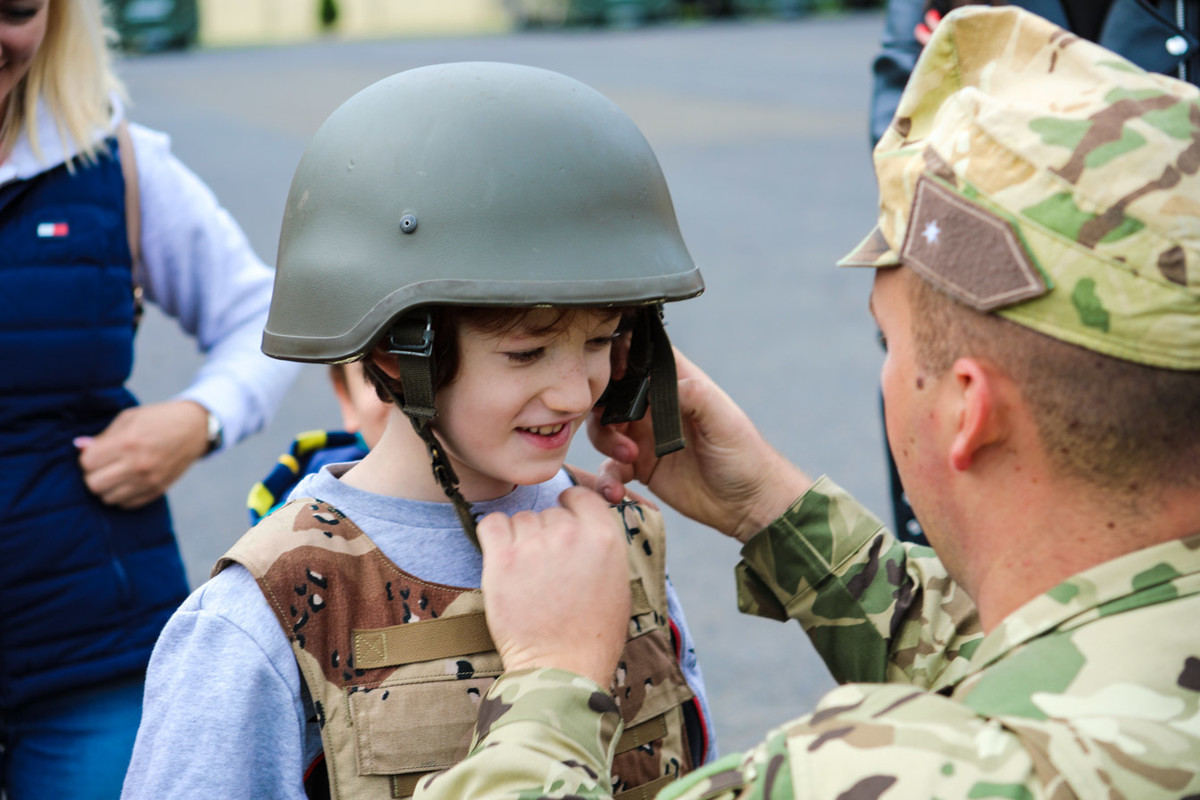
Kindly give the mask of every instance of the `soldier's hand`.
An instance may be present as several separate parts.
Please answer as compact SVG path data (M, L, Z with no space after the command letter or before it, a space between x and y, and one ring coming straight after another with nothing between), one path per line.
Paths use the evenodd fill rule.
M575 486L562 494L560 506L539 513L522 511L510 518L499 512L487 515L478 524L478 535L483 553L482 589L489 628L507 671L544 667L564 669L590 678L606 689L610 686L626 635L631 605L624 531L614 513L597 493Z
M79 462L88 488L106 504L132 509L142 506L161 496L207 449L207 412L201 405L190 401L172 401L129 408L117 415L107 428L95 437L77 439L76 444L80 451Z
M675 354L679 383L679 397L687 448L659 459L655 457L653 432L649 414L637 422L601 426L595 413L589 420L588 431L593 444L610 459L600 466L596 482L597 490L614 503L624 494L624 484L635 479L646 485L659 498L688 517L744 541L772 521L813 484L811 479L772 448L737 404L701 370L676 349Z
M611 498L605 495L609 502L614 504L626 500L631 500L639 505L659 510L658 505L646 496L630 489L618 481L614 486L611 476L608 476L608 481L604 487L614 494ZM568 464L564 467L570 472L571 476L578 485L596 492L600 492L599 479L596 473Z

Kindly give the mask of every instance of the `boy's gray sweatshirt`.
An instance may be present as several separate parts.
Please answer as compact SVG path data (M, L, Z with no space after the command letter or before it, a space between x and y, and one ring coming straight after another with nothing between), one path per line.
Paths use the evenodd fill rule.
M319 730L289 642L252 576L241 565L233 565L195 590L170 619L156 644L148 670L142 722L122 795L126 799L238 798L304 800L303 775L322 749ZM481 557L462 533L451 503L421 502L373 494L350 487L337 478L349 465L331 465L299 482L291 497L315 497L337 507L370 537L387 557L407 572L431 582L476 588L480 585ZM572 484L564 471L554 478L536 486L520 486L504 498L472 505L476 513L539 511L557 504L558 495ZM701 704L710 744L706 762L716 756L703 681L676 593L668 580L669 612L680 634L681 667Z

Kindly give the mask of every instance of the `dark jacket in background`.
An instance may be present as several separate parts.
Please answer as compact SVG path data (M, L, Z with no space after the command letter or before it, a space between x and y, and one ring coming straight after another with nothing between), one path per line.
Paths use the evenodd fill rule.
M5 514L0 544L0 711L54 694L143 673L161 627L189 591L165 497L131 511L104 504L86 487L74 438L99 435L121 411L137 403L125 386L131 372L134 352L134 308L123 177L116 155L101 154L95 163L75 162L73 172L64 164L31 178L6 184L0 192L0 284L4 287L0 334L5 369L0 374L0 502Z
M1098 43L1149 71L1181 77L1195 84L1200 76L1200 0L1113 0L1102 25ZM870 113L870 136L872 145L877 142L890 123L905 84L922 47L914 38L913 29L922 19L928 6L927 0L889 0L880 52L873 64L874 79ZM1016 0L1008 3L991 3L1022 7L1062 27L1069 28L1067 13L1061 0ZM1185 22L1183 30L1176 25L1177 16L1181 12Z

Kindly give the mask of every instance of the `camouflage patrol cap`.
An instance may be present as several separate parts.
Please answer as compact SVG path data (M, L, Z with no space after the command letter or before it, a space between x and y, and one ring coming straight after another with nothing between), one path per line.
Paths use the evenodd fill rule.
M873 153L880 190L879 226L839 265L885 267L904 264L948 294L978 310L995 313L1047 335L1118 358L1164 368L1200 371L1200 92L1190 84L1148 72L1019 8L966 7L947 15L920 57L891 125Z

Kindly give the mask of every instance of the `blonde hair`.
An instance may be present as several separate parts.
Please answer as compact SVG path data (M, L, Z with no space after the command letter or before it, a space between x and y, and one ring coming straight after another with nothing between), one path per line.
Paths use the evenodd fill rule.
M37 107L39 96L46 103L62 140L73 142L83 161L93 161L104 145L94 137L97 130L109 131L111 119L111 94L126 98L125 89L113 70L110 46L117 37L107 25L101 0L48 0L46 32L28 73L12 90L0 127L0 153L9 153L22 133L26 133L36 156L42 154L37 126Z

